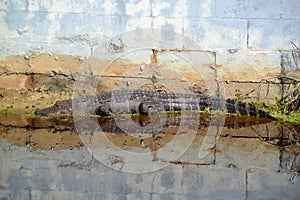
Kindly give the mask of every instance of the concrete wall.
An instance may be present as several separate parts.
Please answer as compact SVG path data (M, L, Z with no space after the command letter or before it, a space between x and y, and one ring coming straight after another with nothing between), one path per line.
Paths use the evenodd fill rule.
M300 46L300 15L296 13L300 8L300 1L276 0L254 0L248 1L230 0L226 1L218 0L179 0L175 1L145 0L103 0L99 1L87 0L46 1L38 0L1 0L0 8L0 88L9 89L1 83L9 81L18 88L24 83L23 78L5 77L9 74L42 74L46 71L67 76L74 74L78 69L78 64L82 63L100 45L108 41L112 37L140 28L162 28L172 30L185 37L189 37L198 43L197 48L186 40L173 42L170 46L166 44L166 48L180 49L183 57L189 57L190 50L203 57L203 51L210 58L219 76L219 80L230 84L225 85L229 97L235 97L237 88L244 94L256 89L262 80L276 78L281 71L282 57L286 58L285 62L290 65L286 68L293 69L300 67L300 58L298 63L293 63L291 54L294 49L290 42ZM273 94L269 94L269 88L266 95L261 92L262 96L271 96L266 98L272 102L279 95L278 88L274 87ZM124 52L135 43L134 39L120 42ZM32 65L34 59L42 60L47 59L47 61ZM65 60L74 60L74 56L77 63L66 64ZM162 34L161 38L169 38L173 36ZM205 68L201 63L196 67ZM63 57L62 61L57 57ZM261 97L254 98L261 100ZM151 52L146 56L150 56Z
M33 51L71 55L87 56L94 46L101 43L110 37L137 28L168 28L196 40L200 44L201 50L215 51L217 63L225 67L249 67L256 66L274 69L279 67L280 62L279 49L292 50L291 41L300 42L300 16L298 12L300 8L300 1L276 0L253 0L249 1L229 0L179 0L175 1L145 0L104 0L98 1L88 0L62 1L56 0L52 1L32 0L25 1L15 0L1 0L0 5L0 58L4 59L8 56L27 53Z

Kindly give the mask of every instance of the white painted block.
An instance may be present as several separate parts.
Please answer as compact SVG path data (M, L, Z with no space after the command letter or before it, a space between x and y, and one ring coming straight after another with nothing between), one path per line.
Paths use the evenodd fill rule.
M244 49L246 45L246 32L247 24L245 20L236 20L214 19L205 19L194 18L190 19L184 19L184 35L191 38L195 40L199 43L200 49L205 50L233 49ZM190 44L184 44L186 49L189 49Z
M271 18L276 19L280 18L280 13L281 7L280 0L252 0L248 1L232 0L223 1L225 0L216 0L216 15L217 17L228 18L239 18L243 19L262 18Z
M292 48L291 42L294 41L300 47L300 20L249 20L249 47L254 50L276 50L283 49L287 50Z

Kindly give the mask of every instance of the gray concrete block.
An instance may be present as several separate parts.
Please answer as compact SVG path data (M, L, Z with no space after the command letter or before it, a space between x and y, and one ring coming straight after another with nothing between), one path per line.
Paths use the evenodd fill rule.
M298 146L289 146L282 148L280 154L281 161L280 164L281 170L289 172L300 172L300 147Z
M117 200L128 200L126 199L135 200L151 200L151 194L149 193L131 193L127 194L119 193L100 192L82 191L70 191L66 190L62 191L46 191L34 190L32 191L28 191L29 194L30 192L30 198L33 200L47 200L51 199L52 200L60 199L71 200L78 199L99 200L108 200L112 199ZM23 198L26 199L28 198Z
M182 167L179 165L177 165L172 164L167 167L161 170L154 173L153 184L153 193L157 193L159 194L163 193L174 194L181 194L182 192Z
M0 199L3 200L12 200L10 199L15 200L15 199L22 200L26 200L30 199L30 191L26 190L6 190L0 189Z
M283 173L279 173L261 170L250 170L247 175L247 180L248 184L247 189L247 199L251 200L252 199L272 199L276 200L285 199L299 199L300 192L299 187L300 181L299 177L292 175L294 174Z
M2 33L0 37L0 41L12 41L20 43L30 43L34 45L37 43L41 43L41 49L44 46L50 45L54 46L67 43L69 45L88 46L92 46L102 41L103 38L117 34L124 31L125 26L122 22L120 16L105 16L97 14L91 15L79 13L66 13L60 14L56 13L40 12L12 11L5 12L1 10L0 15L0 29Z
M142 193L149 193L153 192L153 184L154 174L156 173L136 173L138 174L132 173L126 173L113 170L111 172L112 176L111 183L112 181L111 190L113 192L115 192L118 187L116 186L122 183L122 185L119 191L124 194L131 193L141 194Z
M152 200L182 200L182 199L181 195L171 194L153 194L152 196Z
M267 169L273 171L279 170L280 160L279 161L280 152L278 148L270 145L271 144L262 143L259 139L241 138L228 138L220 137L217 143L216 156L216 165L224 167L234 167L246 169L253 168L260 168Z
M152 8L153 16L157 16L176 17L211 17L214 15L215 5L214 1L208 0L200 0L192 1L194 0L182 1L175 1L167 0L169 1L154 0L152 4Z
M178 160L179 162L187 164L192 164L209 165L213 165L215 161L215 155L214 148L213 148L215 145L215 138L213 138L213 143L209 144L208 145L208 140L206 140L208 146L210 147L208 152L205 152L206 155L204 157L200 157L199 154L204 141L204 135L196 135L196 136L192 143L189 147L184 153ZM206 132L207 130L203 131Z
M273 1L267 0L264 1L260 0L244 1L234 0L224 1L220 0L216 0L216 16L224 18L224 17L229 18L242 18L246 19L253 18L274 18L279 19L280 17L281 6L281 1L279 0L271 0Z
M89 5L87 0L79 0L71 1L73 0L61 1L53 1L49 2L40 0L28 0L28 10L33 11L52 12L59 12L82 13L87 12L89 9Z
M246 79L243 81L254 81L259 82L263 79L274 77L279 74L281 69L280 64L280 53L277 51L262 51L234 50L230 50L232 51L226 50L228 51L220 51L216 53L216 63L221 66L217 68L219 73L224 81L228 80L233 81L235 80L242 81L241 77Z
M0 10L26 10L27 8L27 1L11 0L2 0L4 1L0 1Z
M124 194L120 194L113 193L109 194L106 194L107 199L124 200L152 200L152 195L149 193L136 193Z
M220 199L245 199L246 189L245 171L232 168L218 168L214 166L185 166L183 169L183 194L191 196L195 199L197 198Z
M256 19L258 20L249 20L249 47L254 50L274 50L283 49L287 50L289 49L293 49L291 43L293 40L297 44L299 43L300 39L299 33L300 29L300 20L267 20L260 19L262 20Z
M300 17L299 12L300 6L299 1L296 1L282 0L280 5L281 11L280 13L282 18L293 19L299 19Z
M114 194L108 193L97 192L85 191L48 191L32 190L34 191L30 191L30 198L33 200L61 200L59 199L70 200L84 199L93 200L106 200L111 199L113 198L109 198Z
M133 30L126 32L119 37L125 46L124 51L130 51L138 49L148 50L150 53L152 48L159 49L182 49L183 45L183 38L181 33L174 32L173 30L163 29L156 29L162 27L157 27L152 30L148 28L152 27L147 25L152 23L152 19L148 18L144 22L143 19L128 19L134 21L127 21L126 29L133 29ZM149 62L149 55L148 57L146 62ZM135 29L136 28L146 28L144 29Z
M24 55L26 51L27 52L29 48L29 44L27 43L13 43L5 41L0 41L0 60L4 60L6 58L13 55Z
M112 1L105 1L104 0L100 1L88 2L89 8L91 13L96 13L104 15L124 15L129 16L140 17L151 16L151 1L132 1L128 0Z
M183 23L183 19L179 18L171 18L167 17L157 16L158 17L154 17L152 21L152 25L153 27L157 27L161 28L168 29L175 31L180 34L184 33L182 31ZM180 47L181 46L177 47L180 48Z
M199 43L201 50L209 50L232 49L242 49L246 47L246 36L247 24L245 20L211 19L206 18L206 19L193 18L187 19L187 17L184 21L184 35L191 38L195 40ZM186 43L184 45L186 49L189 49L190 44Z

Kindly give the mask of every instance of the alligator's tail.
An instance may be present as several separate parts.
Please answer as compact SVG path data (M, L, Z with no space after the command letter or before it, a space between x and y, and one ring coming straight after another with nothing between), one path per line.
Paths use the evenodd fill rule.
M246 115L250 116L259 117L265 118L274 119L271 115L264 111L259 109L254 105L250 103L243 103L243 102L232 99L227 99L225 103L226 108L228 113L234 113L242 115Z

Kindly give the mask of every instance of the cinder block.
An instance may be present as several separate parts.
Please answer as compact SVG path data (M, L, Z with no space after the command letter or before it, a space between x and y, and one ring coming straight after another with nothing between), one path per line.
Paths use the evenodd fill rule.
M246 46L246 35L247 25L246 20L207 19L192 18L190 19L184 19L184 35L194 40L199 43L200 49L205 50L210 50L231 49L244 49ZM191 46L189 43L183 45L187 50Z
M9 11L5 13L4 22L6 22L7 28L10 31L17 31L17 34L21 35L24 34L28 33L32 31L38 34L46 34L50 25L51 21L47 18L50 16L55 14L53 14L40 12L36 12L30 13L26 11Z
M265 82L259 82L258 80L254 82L245 80L247 77L241 75L241 81L238 81L234 82L229 79L222 79L222 81L227 81L223 83L225 96L228 98L236 99L237 98L246 98L242 100L244 101L251 102L251 101L255 102L262 103L265 101L272 104L275 104L278 100L281 94L281 89L278 84L267 83ZM277 83L278 80L275 76L274 79L270 79L270 81L275 81L273 82Z
M179 34L182 34L183 24L183 19L177 18L171 18L159 16L153 18L153 27L156 28L160 28L169 29L175 31Z
M220 51L216 52L216 61L218 66L217 70L221 77L223 81L229 80L230 81L246 81L259 82L264 79L275 77L281 72L280 61L280 53L277 51L263 51L259 52L259 51L238 50L232 49L234 50Z
M5 60L7 57L12 56L19 55L23 55L27 52L29 48L29 44L27 43L20 43L8 42L0 41L0 60ZM1 28L1 24L0 26Z
M122 194L112 193L106 194L108 193L105 194L107 198L105 199L122 199L139 200L152 200L152 194L150 193L132 193L126 194L120 193Z
M31 195L31 199L36 200L58 199L64 199L68 200L75 199L81 199L98 200L119 199L123 199L144 200L150 200L150 194L144 193L121 194L117 194L106 192L83 191L57 191L59 190L49 191L34 190L30 192Z
M14 75L3 76L5 75L0 76L0 88L11 89L21 90L22 89L27 89L31 87L32 83L32 79L30 75L24 75L20 74L18 75L12 74Z
M260 199L272 199L276 200L287 199L298 199L300 195L299 185L300 183L300 178L292 174L286 173L274 172L261 170L257 169L248 171L247 180L248 184L247 187L247 196L249 200Z
M140 194L145 193L149 193L153 192L153 188L154 186L152 185L155 174L158 174L158 172L144 173L126 173L118 171L113 170L112 172L111 170L112 176L112 180L111 178L112 183L111 188L111 192L112 192L116 191L113 189L114 185L118 185L121 182L119 177L124 176L126 181L122 184L122 189L121 193L125 194L130 193Z
M122 2L126 9L125 12L126 15L138 17L147 16L151 16L151 1L146 0L142 0L133 2L129 0L125 0Z
M182 196L181 195L173 194L153 194L152 196L152 200L182 200ZM191 200L190 198L189 200Z
M144 23L142 19L131 19L134 21L127 21L126 29L129 32L122 34L120 38L125 46L125 51L130 51L140 49L146 49L151 52L152 48L160 50L161 49L174 49L183 47L183 41L182 34L175 32L171 29L160 29L161 27L154 27L151 30L151 23L155 21L148 17ZM158 20L156 25L162 26ZM177 20L174 20L173 22L177 23ZM145 61L148 62L149 58ZM142 27L144 29L138 29Z
M216 150L216 165L220 166L225 167L233 166L234 167L246 169L253 168L261 168L270 170L274 171L279 170L280 160L279 161L280 152L278 148L266 143L262 143L258 138L254 139L246 138L234 138L220 137L217 143Z
M280 6L281 11L280 13L282 18L293 19L299 19L300 17L299 13L300 7L300 5L298 1L296 1L282 0Z
M198 133L195 137L195 138L191 144L188 148L178 160L179 162L189 164L208 165L213 165L215 161L215 153L213 148L215 145L215 138L211 138L211 141L213 141L213 143L209 143L209 139L207 139L204 141L205 134L207 134L208 129L200 129L201 133L202 133L202 130L204 135L203 135ZM204 157L200 157L200 155L199 155L202 145L206 145L210 147L209 148L207 151L207 149L203 150L206 152L203 152L205 156ZM206 144L203 143L206 142Z
M52 55L46 54L42 54L35 57L33 55L33 57L29 59L29 65L32 71L36 73L49 73L54 72L62 74L69 74L76 73L79 69L81 65L81 64L78 57L76 57L61 55L54 54Z
M92 46L98 43L98 38L108 37L119 34L125 30L125 25L119 16L103 15L98 14L68 13L29 12L23 11L10 11L6 12L2 11L0 14L0 31L5 34L0 34L0 41L7 41L22 43L29 43L34 45L37 43L42 43L41 47L48 45L54 46L66 43L70 45L76 44L79 46Z
M30 193L29 191L25 189L26 190L7 190L1 189L0 194L0 199L4 200L9 199L16 199L25 200L30 199Z
M287 50L292 49L291 41L293 41L298 45L300 41L299 31L300 33L300 20L262 20L256 19L258 20L249 20L249 48L256 50L274 50L283 49Z
M212 199L245 199L246 189L245 171L240 170L233 168L218 168L214 166L185 166L183 170L183 194L191 196L195 199L207 198Z
M2 61L0 61L0 74L5 73L24 73L28 71L29 69L29 67L26 60L24 56L9 56L11 57L6 57L6 59Z
M45 53L49 55L59 54L63 56L71 56L75 57L79 56L84 57L88 57L91 52L91 46L90 46L86 44L82 44L79 42L63 42L59 43L30 43L28 49L34 49L24 52L27 54L31 54L31 52L34 52L38 54L43 54Z
M122 16L122 21L124 21L126 31L129 31L137 29L147 28L151 28L152 19L154 18L150 17L140 17L126 16Z
M169 166L158 171L153 174L153 184L152 182L153 187L153 191L152 192L157 194L166 193L177 194L181 194L182 192L182 167L179 165L170 164Z
M87 0L77 0L73 1L71 0L63 1L55 0L50 2L41 0L28 0L28 10L31 11L53 12L61 12L80 13L88 12L86 11L89 10L89 5Z
M189 0L185 1L181 0L179 1L175 1L167 0L169 1L154 0L152 4L152 11L153 16L175 17L212 17L214 14L215 6L215 2L212 0Z
M292 146L288 146L281 149L281 162L280 164L281 170L291 172L299 172L300 170L300 147L296 145Z
M91 13L96 13L104 15L126 15L130 16L139 17L151 16L151 6L150 1L146 0L134 1L126 0L122 0L120 1L109 1L104 3L103 1L92 1L94 2L89 1L88 5L89 3Z
M26 10L27 6L27 1L11 0L2 0L4 1L0 1L0 10Z
M241 18L245 19L254 18L263 18L278 19L280 18L280 14L281 8L282 5L280 0L264 1L258 0L246 1L232 0L224 1L220 0L216 0L216 15L217 17L228 18ZM290 3L285 3L288 4Z
M122 26L120 26L121 20L119 16L109 16L97 14L85 15L87 14L73 14L67 13L69 14L64 14L60 16L56 19L55 20L59 22L60 26L60 32L56 34L59 37L66 37L79 36L89 34L93 34L110 36L117 33L119 30L119 32L123 31Z

